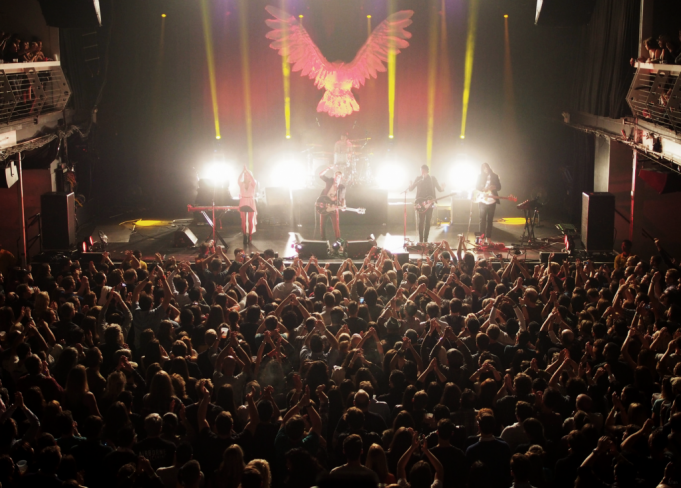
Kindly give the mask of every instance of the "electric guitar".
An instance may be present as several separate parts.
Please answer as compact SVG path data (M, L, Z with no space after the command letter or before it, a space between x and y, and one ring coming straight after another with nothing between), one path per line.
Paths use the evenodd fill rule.
M454 192L447 195L444 195L436 198L428 199L422 199L416 200L414 204L415 210L420 213L424 213L430 209L430 208L434 207L438 200L453 196L460 192Z
M339 210L353 212L361 215L365 214L366 210L365 208L354 208L342 207L335 204L333 202L328 196L320 196L315 203L315 208L317 213L321 215L324 214Z
M486 192L481 192L477 195L475 199L475 203L483 203L489 205L496 203L496 201L501 200L507 200L517 202L517 197L510 195L506 197L502 196L493 195L491 191L484 191Z

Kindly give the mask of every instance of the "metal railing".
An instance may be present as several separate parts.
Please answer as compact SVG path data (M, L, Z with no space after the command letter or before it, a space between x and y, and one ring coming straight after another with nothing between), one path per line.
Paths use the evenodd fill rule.
M43 62L41 63L22 63L0 64L0 127L17 124L27 119L34 119L42 115L62 111L65 107L71 95L71 91L59 62Z

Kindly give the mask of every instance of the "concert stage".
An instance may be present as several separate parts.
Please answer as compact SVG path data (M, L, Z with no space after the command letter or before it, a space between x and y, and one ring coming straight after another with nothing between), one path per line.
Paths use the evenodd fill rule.
M140 250L147 262L153 259L156 252L182 260L193 261L197 249L190 247L173 247L176 232L186 227L198 238L197 245L212 237L212 229L199 214L176 211L147 209L139 211L131 211L101 220L85 229L81 239L91 235L97 241L100 230L109 237L108 251L114 261L122 259L126 250ZM244 247L238 212L226 212L217 222L217 231L229 248L246 247L247 252L260 252L270 248L281 257L290 259L297 256L295 244L303 240L320 240L319 232L315 224L313 207L309 206L293 206L293 217L279 208L276 212L263 205L258 216L258 225L252 244ZM391 194L387 206L383 202L386 222L370 217L378 212L367 209L367 218L362 222L362 216L346 213L341 215L341 237L347 241L362 241L374 236L378 246L392 252L404 253L404 205L391 205L399 197ZM524 229L522 214L513 204L501 204L495 217L493 242L504 244L501 248L475 251L470 244L467 249L475 252L478 259L490 259L499 255L508 260L514 251L510 246L518 246ZM470 242L474 242L478 216L477 207L473 204L472 221L468 233L468 220L470 204L466 203L466 219L458 218L449 205L440 207L434 217L429 238L429 242L439 242L444 239L456 250L459 234L465 234ZM532 247L520 247L520 253L529 261L539 261L541 252L560 252L564 245L556 226L559 220L542 216L543 220L536 225L535 234L539 244ZM413 241L418 240L412 201L407 202L407 237ZM319 262L341 263L342 257L330 257ZM421 258L422 254L413 250L408 257L413 260ZM329 224L326 236L334 234Z

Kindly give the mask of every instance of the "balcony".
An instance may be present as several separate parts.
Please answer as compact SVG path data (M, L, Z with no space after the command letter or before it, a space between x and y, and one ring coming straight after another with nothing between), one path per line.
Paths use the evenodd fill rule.
M0 132L28 121L38 122L40 116L61 112L66 106L72 94L59 62L54 62L0 64Z

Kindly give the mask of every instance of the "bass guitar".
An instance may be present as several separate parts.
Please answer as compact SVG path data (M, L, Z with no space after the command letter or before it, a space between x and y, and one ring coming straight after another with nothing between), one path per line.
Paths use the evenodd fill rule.
M315 208L317 213L321 215L332 212L337 210L353 212L361 215L365 214L366 210L365 208L357 208L341 207L337 205L327 196L320 196L315 203Z
M475 199L475 203L483 203L489 205L495 203L499 200L508 200L513 202L517 202L517 197L511 195L507 196L503 196L493 195L491 191L484 191L486 192L481 192L477 195Z
M434 207L438 200L453 196L460 192L453 192L453 193L435 198L429 199L425 199L416 200L414 204L415 210L420 213L424 213L430 209Z

